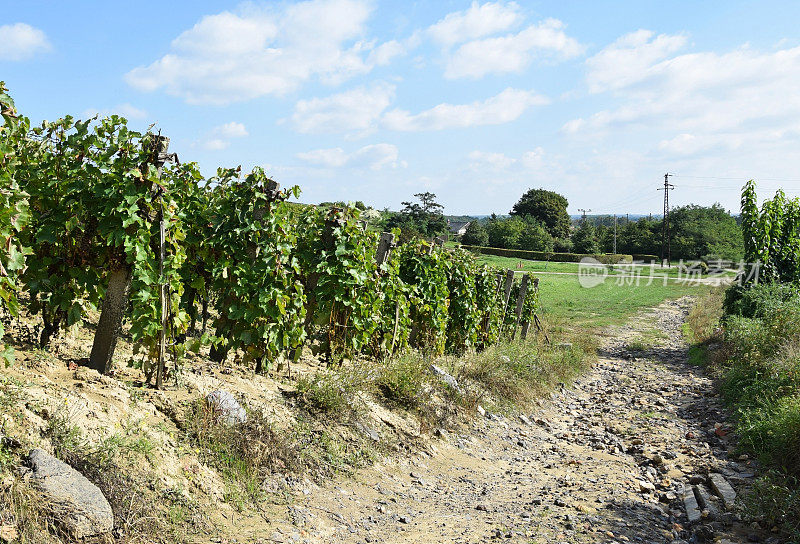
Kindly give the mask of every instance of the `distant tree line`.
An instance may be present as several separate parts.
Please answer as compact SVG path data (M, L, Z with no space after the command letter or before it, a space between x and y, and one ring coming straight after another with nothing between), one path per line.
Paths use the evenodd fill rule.
M535 251L548 251L594 254L615 252L613 216L595 216L573 222L567 212L568 200L561 194L540 188L528 190L511 209L509 216L501 217L494 214L487 219L471 221L461 239L463 244ZM670 212L671 256L675 260L719 259L737 261L743 258L744 246L740 224L720 204L710 206L688 205L676 208ZM415 238L432 238L449 232L447 217L443 215L444 207L437 202L435 193L425 192L415 194L416 201L403 202L403 208L398 212L383 211L380 227L386 230L400 228L402 242ZM619 220L616 229L616 252L623 254L661 255L663 218L643 217L635 221Z
M486 221L474 221L468 227L461 241L465 244L513 249L583 253L614 253L614 234L613 217L608 221L581 220L576 227L572 225L567 211L568 201L562 195L542 189L532 189L525 193L510 212L510 217L502 218L493 215ZM670 212L671 254L673 259L693 260L697 259L712 260L719 259L737 261L742 258L744 249L742 233L736 218L732 216L719 204L711 206L688 205L676 208ZM618 222L616 237L616 252L626 254L645 254L661 256L663 218L640 218L639 220Z

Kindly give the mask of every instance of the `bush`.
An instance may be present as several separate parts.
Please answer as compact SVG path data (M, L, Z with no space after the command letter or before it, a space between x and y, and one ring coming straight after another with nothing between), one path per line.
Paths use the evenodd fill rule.
M737 315L745 317L764 317L773 313L785 304L796 305L800 304L800 287L796 284L765 283L765 284L732 287L726 291L724 306L725 312L730 315Z
M795 292L787 286L763 285L743 290L731 288L726 304L741 315L726 315L724 339L732 356L726 366L722 386L723 398L736 409L742 447L760 456L766 462L780 467L791 474L800 475L800 309Z
M792 542L800 542L800 491L800 483L797 478L791 477L776 471L771 471L755 482L751 492L745 498L745 504L746 512L753 518L763 520L770 527L777 527L790 537Z

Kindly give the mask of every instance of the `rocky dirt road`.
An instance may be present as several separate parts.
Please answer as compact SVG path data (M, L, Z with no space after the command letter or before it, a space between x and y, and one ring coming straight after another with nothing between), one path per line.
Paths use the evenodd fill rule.
M534 412L513 419L492 414L479 415L469 433L445 436L426 452L365 470L323 488L301 483L297 498L287 507L269 513L270 523L248 523L247 519L231 520L239 542L405 542L414 543L533 542L548 543L631 542L654 543L709 542L780 542L775 536L739 522L735 509L726 504L733 489L741 492L753 478L754 462L734 455L733 442L710 381L701 369L689 365L681 331L691 300L681 299L633 319L627 326L608 332L597 363L579 381L555 393Z

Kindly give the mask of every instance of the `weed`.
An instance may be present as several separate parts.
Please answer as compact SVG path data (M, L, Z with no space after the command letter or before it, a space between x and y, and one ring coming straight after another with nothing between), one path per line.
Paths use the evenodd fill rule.
M200 458L206 463L219 469L228 482L226 498L238 508L243 508L246 501L258 502L263 498L262 483L265 477L274 471L293 471L299 468L300 456L295 444L286 439L285 433L276 431L261 411L249 410L245 421L229 424L222 418L216 406L201 398L190 405L186 415L184 430L186 437L199 451Z
M684 332L691 342L696 343L703 343L713 339L718 335L720 323L723 315L723 305L724 291L717 288L700 297L688 314Z
M299 404L310 412L315 413L320 413L342 419L355 414L363 407L361 393L371 389L370 373L363 365L341 367L338 371L326 370L310 376L301 377L297 382L298 398Z
M35 489L16 478L9 487L0 487L0 525L7 525L15 528L18 533L17 539L12 540L21 544L60 544L61 540L56 537L58 530L54 519L45 506L46 501Z
M590 349L588 345L581 346L575 342L571 347L566 344L559 347L534 340L495 345L480 353L476 353L466 358L458 373L459 380L467 380L475 383L487 390L499 404L509 407L525 405L557 383L571 380L582 368Z
M646 352L650 350L654 347L653 344L644 339L640 337L635 339L631 340L626 343L626 348L628 352L642 353Z
M800 483L797 479L772 470L756 481L752 489L745 495L743 500L745 515L750 518L759 520L765 523L770 527L776 527L791 538L792 543L800 541Z
M692 310L688 318L689 339L696 343L690 350L690 359L708 364L722 373L721 392L725 401L735 411L740 449L759 457L763 465L775 469L754 485L753 491L745 499L746 509L752 515L796 538L800 537L800 486L797 479L800 475L800 306L800 297L797 286L769 284L748 287L732 287L726 292L723 301L721 292L713 292ZM717 323L722 323L724 331L720 334Z
M121 434L109 436L96 445L87 441L74 421L74 413L66 401L64 407L51 416L45 434L50 440L55 455L77 470L100 488L113 510L116 530L127 539L135 540L140 539L155 542L182 542L185 538L185 526L176 526L169 523L167 511L161 508L154 508L152 498L147 495L145 490L155 488L154 480L143 471L134 469L138 455L149 457L153 447L146 437L140 435L141 428L129 424Z
M425 357L417 352L407 352L397 357L389 360L380 369L376 382L377 387L386 400L396 405L409 409L415 409L421 406L426 393L426 387L430 382L429 364Z

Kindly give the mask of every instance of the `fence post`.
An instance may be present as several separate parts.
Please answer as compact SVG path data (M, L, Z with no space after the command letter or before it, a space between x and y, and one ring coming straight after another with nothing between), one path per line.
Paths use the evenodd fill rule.
M516 309L515 313L516 317L513 331L512 332L511 340L513 341L515 338L517 330L520 324L520 320L523 308L527 293L528 285L530 279L529 274L526 273L522 278L516 303Z
M387 232L383 232L380 237L375 259L378 266L380 266L387 261L392 248L395 246L395 237L393 233Z
M508 268L505 274L505 278L503 300L499 335L501 335L505 324L505 317L508 306L509 301L514 279L514 270Z

